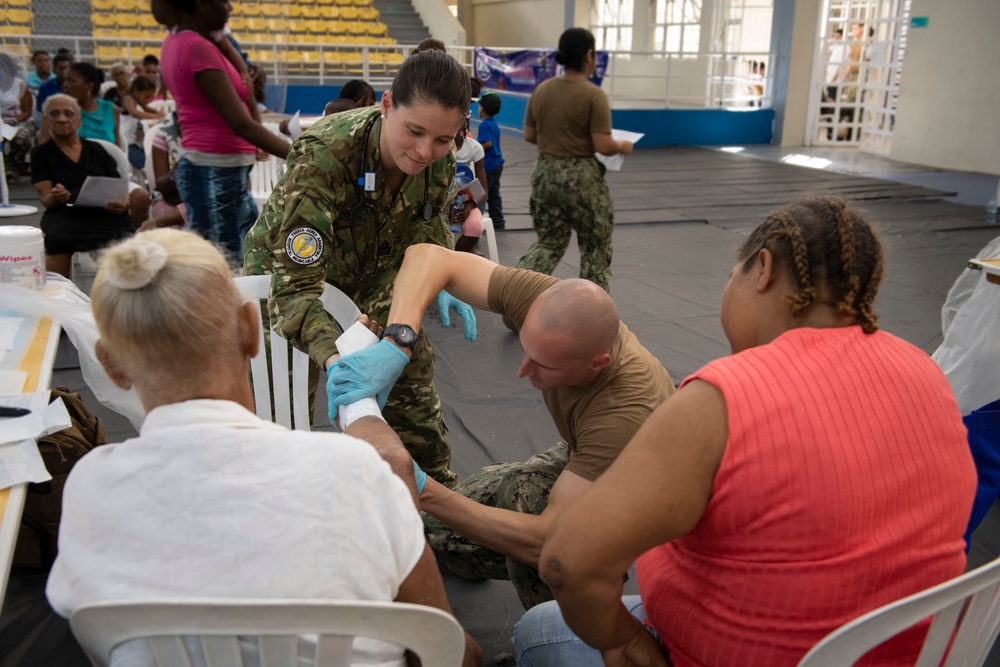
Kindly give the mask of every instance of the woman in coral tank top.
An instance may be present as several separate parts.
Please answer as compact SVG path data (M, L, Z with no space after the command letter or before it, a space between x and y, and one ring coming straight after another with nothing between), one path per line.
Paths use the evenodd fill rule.
M809 198L772 215L744 242L723 294L721 320L733 354L705 365L653 414L617 460L584 497L558 518L540 556L540 570L558 601L530 609L517 629L518 665L793 666L826 634L863 613L961 574L965 565L963 534L977 482L959 411L945 377L925 353L878 328L872 306L883 272L881 244L865 218L834 198ZM907 631L867 654L862 665L901 665L914 663L926 631L926 624ZM623 574L636 558L640 596L621 598Z

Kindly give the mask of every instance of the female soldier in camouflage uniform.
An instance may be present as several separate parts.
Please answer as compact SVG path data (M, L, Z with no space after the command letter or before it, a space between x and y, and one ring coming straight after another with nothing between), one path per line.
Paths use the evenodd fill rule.
M538 238L517 266L551 275L567 248L572 230L576 229L581 255L580 277L595 282L607 291L609 286L612 250L613 204L604 177L605 168L594 157L595 151L604 155L631 154L632 142L614 140L611 136L611 113L606 94L587 81L596 69L595 39L590 32L581 28L570 28L560 38L556 60L565 67L564 75L547 80L536 89L529 100L524 123L524 139L538 146L539 157L532 178L530 212Z
M267 305L272 327L326 369L335 360L337 331L318 299L327 282L347 294L369 318L386 327L393 283L407 246L427 242L451 248L448 210L454 195L455 158L452 143L470 105L469 76L457 61L444 53L428 52L409 57L401 66L390 90L384 94L379 105L328 116L317 122L295 142L288 156L288 167L246 239L245 271L249 274L272 274L272 283ZM420 335L413 351L413 362L406 364L383 412L421 468L440 482L453 486L456 479L450 468L450 454L440 401L433 386L434 360L430 344Z

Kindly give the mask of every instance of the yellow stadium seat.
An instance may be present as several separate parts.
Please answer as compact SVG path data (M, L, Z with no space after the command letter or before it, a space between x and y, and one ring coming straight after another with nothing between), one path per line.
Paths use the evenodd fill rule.
M228 24L230 28L233 32L240 32L246 30L246 19L240 16L234 16L229 19Z
M261 6L261 12L266 17L279 17L284 16L285 13L280 5L273 3L263 3Z
M22 26L9 25L5 26L0 26L0 32L12 35L23 35L27 36L31 34L32 30L30 26Z
M94 11L111 11L115 9L115 4L114 0L91 0L91 6Z
M288 20L283 18L271 18L267 20L269 30L273 35L280 34L285 34L288 30Z
M154 17L150 14L139 14L138 17L138 23L141 27L148 28L155 28L159 27L159 25Z
M244 17L253 17L262 15L262 10L260 5L256 3L246 3L241 5L239 12L234 7L234 13L238 13Z
M353 0L353 4L356 6L364 7L365 6L371 6L372 4L371 0Z
M349 7L344 7L338 8L339 18L347 20L354 20L358 18L358 11L356 7L351 6Z
M11 7L31 9L31 0L6 0L6 4L8 8Z
M301 18L302 14L303 7L297 3L289 5L287 14L289 18Z
M334 0L334 3L340 6L349 6L353 5L353 4L352 0Z
M373 7L365 7L361 8L357 8L359 18L366 20L378 20L379 16L378 10Z
M246 29L250 32L266 32L268 28L268 20L261 18L246 18Z
M294 34L299 34L308 32L309 21L303 20L289 20L289 31Z
M116 17L114 15L105 13L96 13L91 15L91 22L94 28L112 28L116 27L117 23Z
M7 9L5 13L6 14L4 22L11 24L30 24L32 20L32 12L27 9Z
M373 22L366 25L367 30L366 31L368 35L373 36L381 36L387 34L387 28L386 24L379 22Z

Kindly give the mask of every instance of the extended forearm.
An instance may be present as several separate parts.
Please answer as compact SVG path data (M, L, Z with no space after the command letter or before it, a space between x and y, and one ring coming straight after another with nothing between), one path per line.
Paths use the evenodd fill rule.
M569 627L589 645L603 651L624 645L635 632L638 621L632 616L621 602L622 590L622 576L557 580L550 576L543 576L543 580L550 586L560 606L564 619Z
M538 559L548 526L548 518L484 505L451 490L428 478L424 491L420 498L420 508L456 532L487 548L534 567L538 566Z
M390 466L395 474L401 478L408 487L417 505L417 491L412 458L406 450L398 436L388 424L383 420L373 416L359 418L350 424L345 431L347 434L368 442L376 451Z

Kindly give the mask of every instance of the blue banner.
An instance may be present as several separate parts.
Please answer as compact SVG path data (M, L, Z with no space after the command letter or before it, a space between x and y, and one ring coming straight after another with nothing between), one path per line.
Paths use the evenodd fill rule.
M556 50L525 50L513 52L503 52L477 47L474 52L475 75L483 82L484 89L530 94L542 82L554 76L561 75L564 68L555 61ZM590 81L599 87L604 77L608 62L608 53L602 51L597 53L597 67Z

